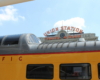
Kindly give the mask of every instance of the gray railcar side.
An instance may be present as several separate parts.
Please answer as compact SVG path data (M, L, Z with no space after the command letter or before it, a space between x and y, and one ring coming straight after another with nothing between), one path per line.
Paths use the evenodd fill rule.
M37 54L40 53L44 53L59 52L70 52L85 51L95 51L100 50L100 41L93 41L77 42L68 42L70 43L66 42L54 43L55 42L49 43L41 43L40 41L35 35L31 34L21 34L20 36L19 34L18 44L11 43L9 40L11 39L12 42L14 41L12 39L13 38L14 40L17 38L15 36L15 39L13 37L11 38L10 38L6 44L4 43L9 35L7 36L5 36L1 37L2 41L1 39L0 50L0 54L21 54L34 53L32 54L37 53ZM8 43L10 42L11 44ZM36 41L37 40L39 41Z

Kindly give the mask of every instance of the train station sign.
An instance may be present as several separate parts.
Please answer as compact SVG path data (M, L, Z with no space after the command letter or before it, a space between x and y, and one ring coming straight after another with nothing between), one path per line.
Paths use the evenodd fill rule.
M64 36L63 39L75 38L80 38L82 36L80 35L70 35L68 36ZM61 37L46 37L45 40L55 40L62 39Z
M52 28L52 29L44 33L44 36L46 36L57 31L64 30L75 31L73 32L82 33L84 31L80 29L72 26L61 26L60 28L56 27L57 28Z

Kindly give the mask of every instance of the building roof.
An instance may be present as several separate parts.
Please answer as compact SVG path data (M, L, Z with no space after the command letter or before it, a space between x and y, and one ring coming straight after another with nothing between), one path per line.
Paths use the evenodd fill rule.
M20 3L28 1L33 1L31 0L0 0L0 7L10 5Z

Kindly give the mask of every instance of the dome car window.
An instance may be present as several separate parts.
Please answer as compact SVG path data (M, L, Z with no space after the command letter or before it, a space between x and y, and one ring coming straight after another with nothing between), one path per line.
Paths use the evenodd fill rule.
M0 39L0 46L2 41L2 40L4 36L1 36Z
M34 43L39 43L39 41L37 37L33 35L30 35L29 38L29 42Z
M19 43L19 41L20 35L10 35L12 36L7 36L3 43L3 45L15 45Z

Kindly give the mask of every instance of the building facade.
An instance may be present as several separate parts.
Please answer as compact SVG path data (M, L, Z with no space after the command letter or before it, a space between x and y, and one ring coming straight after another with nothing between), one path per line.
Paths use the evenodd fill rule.
M42 42L45 43L59 42L76 42L80 40L78 39L84 39L86 41L97 41L98 39L98 37L94 34L96 33L83 33L85 32L80 33L76 33L72 32L70 33L65 30L61 30L59 31L55 34L47 35L44 37L39 37Z

